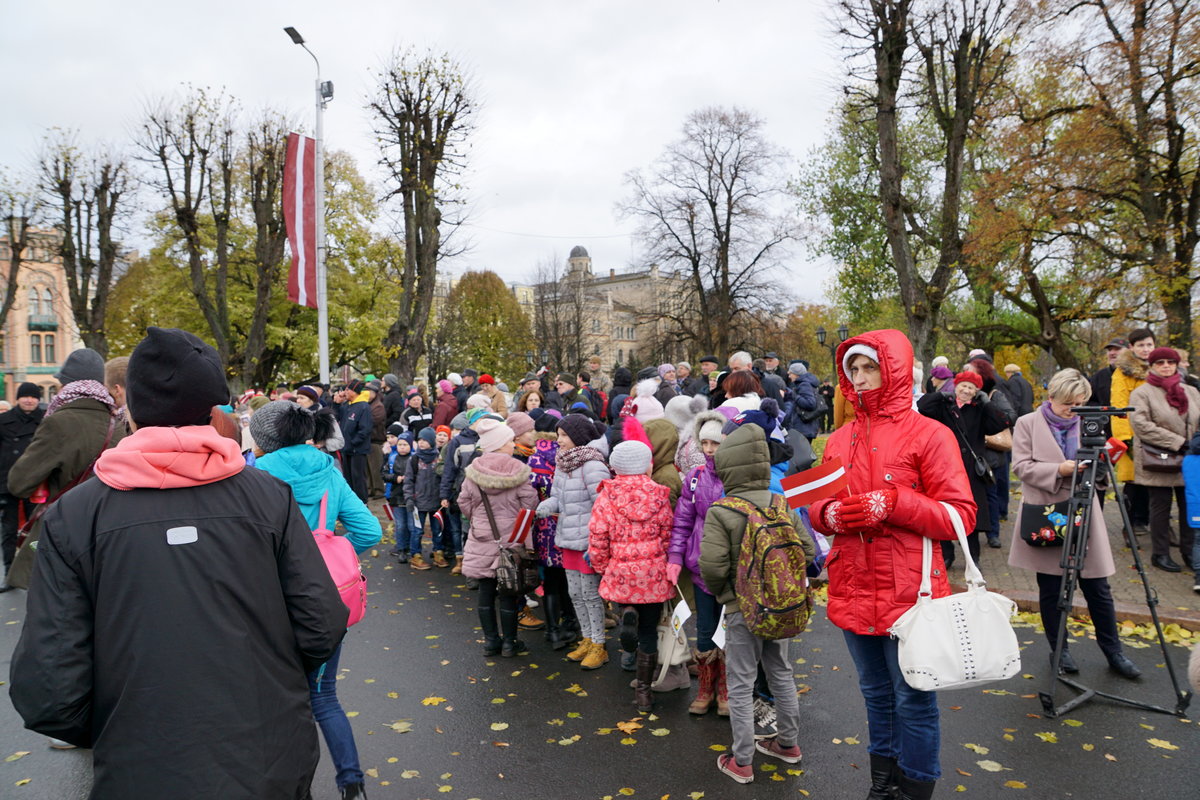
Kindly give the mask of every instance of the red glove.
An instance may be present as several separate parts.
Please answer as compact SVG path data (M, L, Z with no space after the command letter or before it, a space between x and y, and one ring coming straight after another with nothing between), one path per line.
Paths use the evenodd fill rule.
M829 530L835 535L844 534L849 532L841 515L841 511L844 501L840 500L833 500L827 504L822 511L822 519Z
M849 530L866 531L877 530L893 511L896 504L897 490L890 488L851 496L842 502L839 511L839 517L843 526Z

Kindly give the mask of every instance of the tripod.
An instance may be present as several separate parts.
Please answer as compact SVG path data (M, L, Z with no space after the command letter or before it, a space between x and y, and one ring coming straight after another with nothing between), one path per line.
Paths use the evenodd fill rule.
M1104 432L1104 417L1133 410L1102 407L1075 407L1074 411L1081 416L1080 446L1075 460L1086 463L1084 470L1077 470L1073 475L1061 561L1063 577L1058 603L1059 619L1048 689L1039 693L1045 716L1051 718L1062 715L1097 696L1139 708L1183 717L1193 695L1180 686L1157 612L1158 596L1149 584L1129 518L1106 447ZM1065 647L1068 619L1087 551L1092 513L1098 478L1105 478L1114 489L1122 520L1123 532L1145 592L1147 606L1173 687L1175 702L1174 710L1092 689L1059 673ZM1060 705L1055 705L1055 690L1059 682L1077 691L1077 695Z

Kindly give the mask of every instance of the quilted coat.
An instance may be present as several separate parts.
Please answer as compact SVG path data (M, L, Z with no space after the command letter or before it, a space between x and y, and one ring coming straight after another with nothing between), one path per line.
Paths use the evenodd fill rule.
M704 582L699 569L700 547L703 536L705 519L710 506L724 495L724 486L717 475L713 458L708 458L705 466L692 469L685 477L680 498L676 505L669 549L669 562L685 566L691 573L694 584L708 594L713 594Z
M516 458L499 453L486 453L475 459L465 470L466 476L458 500L462 514L469 519L469 534L464 544L463 572L468 578L494 578L501 545L496 540L483 501L483 494L487 495L495 519L497 531L501 538L508 538L520 509L533 509L537 504L537 492L529 482L530 468Z
M853 337L839 346L837 358L840 392L855 406L855 418L829 436L823 459L841 458L849 478L849 492L856 494L889 487L897 490L896 506L879 531L836 535L828 560L828 617L833 624L857 634L884 636L898 617L914 604L921 579L922 539L953 540L957 537L941 500L958 510L966 531L974 530L976 507L954 433L943 424L912 410L913 349L905 335L898 330L880 330ZM880 357L881 388L859 395L841 368L844 353L858 343L874 348ZM939 546L933 548L933 596L940 597L950 593ZM815 502L809 510L814 528L831 535L823 514L832 497Z
M622 604L637 604L662 602L671 598L675 586L667 577L667 549L670 538L672 516L667 487L658 484L646 475L621 475L602 483L589 526L590 535L589 554L591 566L603 575L598 592L605 600Z
M612 476L604 460L588 460L573 472L568 473L559 466L555 470L550 496L538 505L537 514L539 518L557 514L558 519L554 543L560 548L581 551L588 550L588 525L601 482ZM595 447L604 440L600 439L588 445ZM556 456L560 459L564 451L559 450Z

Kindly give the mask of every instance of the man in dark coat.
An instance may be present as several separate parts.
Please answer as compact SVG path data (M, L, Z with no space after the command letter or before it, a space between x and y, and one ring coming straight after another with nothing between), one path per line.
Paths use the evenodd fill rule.
M370 393L364 389L362 380L352 379L340 394L339 421L345 442L342 452L346 463L346 475L351 487L363 502L368 501L368 460L374 423L369 403Z
M399 421L400 417L404 410L405 402L399 379L396 375L390 373L383 375L383 391L382 400L386 414L386 423L385 427Z
M382 396L382 386L376 381L370 381L365 388L371 397L369 404L372 420L372 427L368 457L368 479L369 495L375 499L383 499L382 465L383 461L382 446L386 440L387 420L387 413Z
M28 498L44 487L47 498L47 506L54 503L61 494L88 477L92 465L104 449L115 445L125 436L126 426L116 414L117 406L104 384L104 360L96 351L83 347L71 353L54 377L62 384L59 392L51 402L27 449L13 465L8 474L8 492L16 497ZM16 553L7 579L10 584L27 589L41 528L40 520L32 529L25 543Z
M16 548L19 509L23 506L26 519L33 511L32 504L9 493L7 483L10 470L29 445L45 413L40 404L43 392L41 387L28 381L20 385L17 392L17 406L0 415L0 548L6 575L12 563ZM5 581L0 586L0 593L16 588Z
M1012 363L1005 366L1006 381L1000 385L1013 407L1018 418L1033 411L1034 394L1032 387L1022 374L1020 366Z
M207 424L214 405L229 401L223 368L215 349L185 331L152 328L132 354L128 370L128 407L137 431L97 461L94 477L75 488L46 513L21 637L12 656L10 697L29 729L93 750L93 800L136 798L306 798L320 754L305 675L329 659L343 636L348 615L312 535L287 486L262 470L246 469L237 445Z
M1116 361L1121 352L1129 347L1129 342L1122 338L1115 338L1105 345L1106 364L1089 379L1093 392L1088 405L1102 405L1107 406L1111 404L1112 375L1116 367Z

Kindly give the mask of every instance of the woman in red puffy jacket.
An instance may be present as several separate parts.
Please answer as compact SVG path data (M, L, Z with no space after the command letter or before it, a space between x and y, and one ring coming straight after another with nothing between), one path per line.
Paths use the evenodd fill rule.
M902 798L929 798L940 775L939 753L940 733L936 695L908 687L898 665L897 641L889 636L888 629L915 602L921 580L923 537L941 541L957 538L944 502L958 511L966 530L973 530L976 508L954 435L946 426L918 414L912 407L913 346L899 330L880 330L850 338L838 348L840 390L854 406L856 418L830 435L823 459L841 458L849 479L849 492L814 503L810 513L815 528L836 536L828 559L828 617L844 631L867 707L872 786L868 798L889 798L897 786ZM940 549L933 547L932 584L935 598L950 593Z

